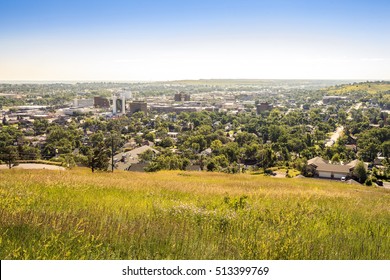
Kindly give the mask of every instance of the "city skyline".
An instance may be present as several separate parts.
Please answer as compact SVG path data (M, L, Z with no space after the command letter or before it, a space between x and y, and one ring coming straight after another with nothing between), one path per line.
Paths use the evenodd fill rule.
M356 79L390 80L390 39L388 35L390 4L386 1L245 1L114 1L73 1L2 1L0 5L3 14L0 20L0 80L114 80L147 80L214 79Z

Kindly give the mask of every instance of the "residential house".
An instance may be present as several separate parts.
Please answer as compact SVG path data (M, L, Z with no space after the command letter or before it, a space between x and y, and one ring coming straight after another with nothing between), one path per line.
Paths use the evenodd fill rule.
M140 163L140 160L139 155L147 150L151 150L155 155L159 154L159 151L156 150L147 145L145 145L134 149L130 151L119 153L115 155L114 156L114 160L115 168L121 170L129 170L130 166ZM111 165L111 161L110 159L110 163Z
M343 177L352 177L352 173L355 167L359 161L357 160L351 161L350 163L346 164L333 164L326 160L320 157L315 157L315 158L308 160L308 166L312 168L314 176L316 177L323 178L336 179L340 179Z
M349 134L347 138L347 144L352 145L356 145L357 143L357 137L353 135Z

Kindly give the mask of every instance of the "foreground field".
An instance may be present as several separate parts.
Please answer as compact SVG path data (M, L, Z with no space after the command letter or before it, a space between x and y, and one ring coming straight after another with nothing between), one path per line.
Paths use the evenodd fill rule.
M87 170L66 171L8 170L0 172L0 259L7 259L390 259L390 191L386 190L326 181L305 179L281 179L250 175L230 175L213 173L183 172L162 172L150 174L124 172L92 174Z

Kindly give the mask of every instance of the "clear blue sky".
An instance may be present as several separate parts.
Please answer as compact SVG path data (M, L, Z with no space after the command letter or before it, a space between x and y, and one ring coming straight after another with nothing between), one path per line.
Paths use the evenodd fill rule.
M332 1L255 0L195 1L144 1L122 0L100 1L96 0L38 1L0 0L0 80L159 80L217 78L367 79L390 79L390 1Z

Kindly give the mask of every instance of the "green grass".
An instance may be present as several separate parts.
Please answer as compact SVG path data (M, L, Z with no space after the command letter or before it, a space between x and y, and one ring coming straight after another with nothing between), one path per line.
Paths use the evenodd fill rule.
M91 174L89 170L76 169L71 171L42 171L8 170L0 172L0 259L7 259L390 259L390 190L371 188L322 180L271 178L260 176L170 171L149 174L125 172Z
M47 160L42 160L39 159L35 160L17 160L17 163L20 164L28 163L45 164L58 166L62 166L62 162L51 161Z

